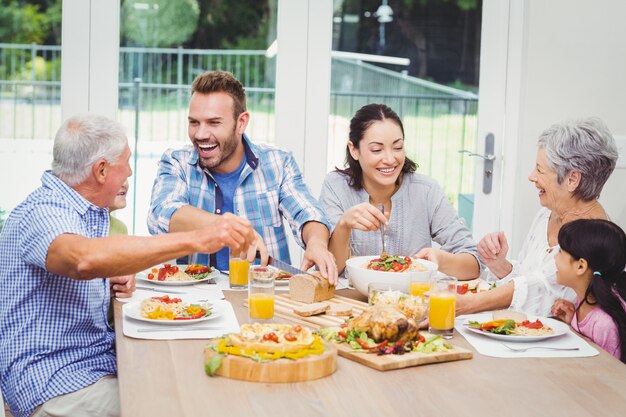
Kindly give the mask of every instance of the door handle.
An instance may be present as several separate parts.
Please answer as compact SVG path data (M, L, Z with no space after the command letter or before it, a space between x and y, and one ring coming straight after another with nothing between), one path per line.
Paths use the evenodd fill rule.
M471 151L463 149L458 151L460 153L481 158L484 160L483 183L483 192L487 194L491 193L492 188L493 174L493 168L496 157L494 154L494 144L495 138L493 133L488 133L485 138L485 152L483 155L475 153Z

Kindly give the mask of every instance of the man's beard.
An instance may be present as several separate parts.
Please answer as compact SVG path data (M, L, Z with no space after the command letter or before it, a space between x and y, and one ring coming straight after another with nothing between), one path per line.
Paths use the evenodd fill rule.
M238 144L238 140L237 135L234 128L232 134L222 143L218 142L218 146L219 154L215 156L208 159L200 158L201 165L205 168L209 169L213 169L229 161L233 157Z

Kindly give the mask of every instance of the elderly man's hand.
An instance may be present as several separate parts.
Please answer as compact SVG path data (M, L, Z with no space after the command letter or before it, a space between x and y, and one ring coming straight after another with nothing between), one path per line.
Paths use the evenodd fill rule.
M229 247L232 253L247 253L251 246L255 246L258 236L247 219L226 212L220 219L197 231L199 235L199 248L198 252L214 253L225 247Z
M109 278L111 293L111 295L120 298L130 298L135 290L136 288L136 283L135 274L130 275L120 276Z
M336 285L338 282L338 273L334 257L328 250L327 244L319 240L313 240L308 242L301 265L301 269L305 271L314 265L315 265L323 277L327 278L331 285Z

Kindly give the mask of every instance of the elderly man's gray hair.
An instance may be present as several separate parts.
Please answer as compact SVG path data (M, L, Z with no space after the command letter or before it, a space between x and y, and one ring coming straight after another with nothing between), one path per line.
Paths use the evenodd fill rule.
M587 202L598 197L602 189L615 167L619 156L616 144L612 135L603 121L596 117L591 117L554 124L543 132L538 139L538 147L545 149L547 158L551 166L557 173L557 180L560 185L567 174L572 171L577 171L581 173L580 183L573 195Z
M117 163L127 145L127 139L122 125L115 121L100 115L90 114L84 114L71 117L63 123L56 134L53 149L52 173L70 185L77 185L84 181L90 175L93 164L102 158L111 164Z

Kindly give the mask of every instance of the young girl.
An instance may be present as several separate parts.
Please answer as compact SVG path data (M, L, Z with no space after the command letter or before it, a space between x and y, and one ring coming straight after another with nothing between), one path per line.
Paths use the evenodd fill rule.
M564 300L557 300L552 307L552 313L566 323L570 323L573 328L590 339L626 364L626 278L626 235L620 227L610 221L582 219L565 224L560 230L558 236L560 251L555 258L557 270L557 282L574 290L577 295L576 305Z

